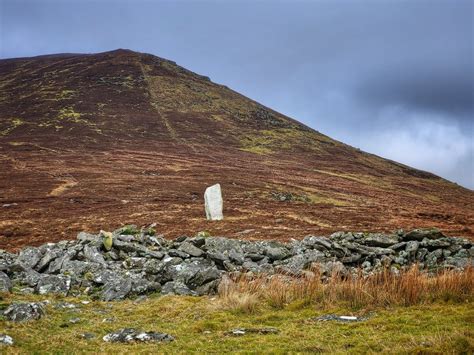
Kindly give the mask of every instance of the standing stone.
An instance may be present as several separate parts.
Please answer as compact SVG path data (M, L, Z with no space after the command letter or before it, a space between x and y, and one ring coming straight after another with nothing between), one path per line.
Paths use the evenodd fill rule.
M207 188L204 195L205 203L206 218L209 220L223 220L223 201L222 197L220 184L216 184Z

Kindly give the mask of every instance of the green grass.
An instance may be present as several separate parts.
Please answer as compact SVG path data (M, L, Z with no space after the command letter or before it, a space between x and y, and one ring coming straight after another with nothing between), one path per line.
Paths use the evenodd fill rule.
M47 305L47 316L38 321L19 324L0 320L0 329L14 338L15 345L7 350L13 353L33 353L132 352L162 352L177 353L200 352L204 353L243 352L285 353L290 352L371 353L379 352L392 353L472 353L474 349L474 304L470 302L457 304L439 303L409 307L400 307L373 309L374 315L368 320L360 323L314 322L310 318L329 313L344 315L363 314L367 312L363 310L355 311L344 306L323 309L317 306L308 306L298 303L289 304L284 309L276 309L263 304L254 313L244 313L234 310L226 310L216 298L209 297L151 296L148 300L136 304L131 300L109 303L95 302L85 305L79 304L80 312L69 310L59 310ZM107 333L125 327L134 327L149 331L157 331L169 333L175 337L175 341L167 344L111 344L103 342L102 337ZM252 334L236 337L225 335L227 331L237 327L275 327L281 330L279 334L262 335ZM51 299L53 303L64 299L51 297L7 295L1 303L3 307L13 301ZM85 332L95 333L97 337L91 340L80 339L78 335ZM69 324L68 320L77 317L82 318L78 324ZM102 322L104 318L116 317L113 323ZM65 299L77 304L78 299Z

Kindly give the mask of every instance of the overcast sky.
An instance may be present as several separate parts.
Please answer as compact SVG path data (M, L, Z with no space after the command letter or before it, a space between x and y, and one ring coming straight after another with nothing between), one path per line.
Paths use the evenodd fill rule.
M5 58L64 52L97 52L123 48L146 52L170 59L191 70L210 77L215 82L224 84L270 107L299 120L321 132L366 151L435 173L474 190L473 86L474 76L473 51L473 0L344 1L337 0L319 1L257 1L146 1L142 0L114 1L63 0L47 1L0 0L0 57Z

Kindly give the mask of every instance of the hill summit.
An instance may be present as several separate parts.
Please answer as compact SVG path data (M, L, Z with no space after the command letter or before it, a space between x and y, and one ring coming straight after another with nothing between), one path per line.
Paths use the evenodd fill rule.
M283 240L339 230L388 231L399 228L436 227L455 235L474 236L473 192L431 174L369 154L334 140L201 75L192 72L171 61L151 55L122 49L98 54L59 54L35 57L0 60L0 185L0 248L14 249L20 246L75 237L75 232L131 223L139 225L155 222L157 230L170 237L207 230L214 235ZM224 197L224 221L206 222L202 196L206 186L221 183Z

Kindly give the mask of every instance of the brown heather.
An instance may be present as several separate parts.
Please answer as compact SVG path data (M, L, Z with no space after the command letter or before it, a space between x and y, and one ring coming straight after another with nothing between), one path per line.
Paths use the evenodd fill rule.
M394 306L410 306L420 304L426 304L440 301L459 302L473 301L474 296L474 268L468 268L462 272L451 270L446 270L431 274L420 270L416 264L412 268L401 272L397 275L387 270L368 276L364 276L361 271L354 277L343 277L338 274L332 275L326 282L322 282L319 272L316 270L298 278L285 275L261 276L250 277L224 281L219 290L220 304L225 308L250 313L256 311L257 299L275 308L281 308L293 304L308 305L312 304L327 308L342 304L346 305L352 308L364 308Z

